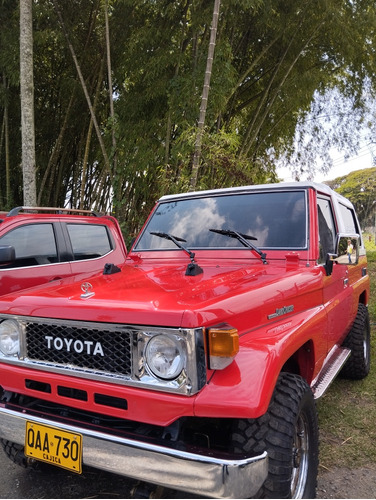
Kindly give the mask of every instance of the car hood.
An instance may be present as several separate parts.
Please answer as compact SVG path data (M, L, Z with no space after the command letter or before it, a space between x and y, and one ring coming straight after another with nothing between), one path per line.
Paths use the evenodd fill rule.
M275 314L280 308L290 308L290 312L299 310L305 307L303 300L307 293L311 294L309 302L311 307L320 303L320 276L317 270L297 266L295 270L287 270L284 264L263 265L259 261L246 264L229 262L200 264L204 272L196 276L186 276L185 271L188 263L179 261L157 266L151 262L135 263L131 262L122 266L120 272L109 275L80 275L46 285L23 291L21 295L14 294L0 297L0 312L8 314L87 321L160 326L168 326L192 328L216 323L218 316L223 322L227 318L234 326L234 321L244 314L251 315L253 311L255 321L259 323L269 315Z

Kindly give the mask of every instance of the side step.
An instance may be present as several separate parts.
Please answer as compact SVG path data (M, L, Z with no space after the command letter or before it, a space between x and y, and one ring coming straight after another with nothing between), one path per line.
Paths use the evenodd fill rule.
M323 395L337 375L351 354L351 350L347 348L335 345L330 352L327 357L320 372L316 378L313 382L311 386L312 391L315 399L319 398Z

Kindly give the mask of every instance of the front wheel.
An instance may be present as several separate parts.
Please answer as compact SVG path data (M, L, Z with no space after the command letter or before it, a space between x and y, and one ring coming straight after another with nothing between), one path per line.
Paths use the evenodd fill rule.
M368 375L370 368L370 353L371 349L370 340L370 326L368 310L364 304L359 304L357 315L352 327L343 344L344 347L348 347L351 351L351 354L348 360L340 372L341 377L352 379L363 379Z
M26 457L24 453L24 446L19 444L14 443L0 438L0 443L5 453L11 461L20 466L26 468L37 468L37 462L33 459Z
M318 467L318 422L316 408L311 389L303 378L297 375L282 372L277 382L270 405L266 414L257 419L241 419L236 421L233 429L232 440L233 451L250 455L267 451L269 460L269 471L267 479L257 495L258 498L315 498Z

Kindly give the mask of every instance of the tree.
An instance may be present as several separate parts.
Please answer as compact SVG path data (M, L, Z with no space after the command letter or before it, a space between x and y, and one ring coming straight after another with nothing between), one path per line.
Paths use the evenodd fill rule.
M162 194L190 189L200 106L205 77L214 3L201 0L158 0L54 0L34 3L34 46L35 141L38 154L37 184L39 202L44 205L67 205L106 210L114 208L128 234L136 234L155 200ZM351 116L355 117L353 130L376 120L370 111L375 88L374 47L376 15L370 0L305 0L298 2L291 0L227 0L221 7L210 81L210 93L205 111L205 125L200 136L200 169L193 169L195 189L276 181L276 163L283 159L297 175L316 167L313 161L319 143L323 159L332 144L356 149L356 134L350 133ZM0 12L1 29L0 68L0 106L2 122L8 111L10 194L18 205L22 196L20 175L21 140L19 132L19 104L17 100L19 75L15 53L19 28L13 24L18 10L12 0L3 0ZM0 193L6 192L5 139L0 142ZM334 96L332 111L340 111L333 130L323 117L328 109L328 95Z
M365 84L364 74L372 76L371 57L361 63L365 39L372 37L374 17L371 11L367 20L364 9L366 2L353 2L349 5L336 0L326 2L313 0L297 4L293 2L228 2L223 8L217 42L203 139L202 166L196 184L201 188L218 186L218 178L223 183L263 182L275 179L275 162L285 155L289 162L295 149L295 130L309 113L316 93L339 86L342 97L350 93L350 88L359 96ZM118 112L127 118L120 121L125 127L123 147L139 166L141 172L150 172L149 159L139 147L140 138L153 156L163 183L153 184L165 191L188 189L192 163L195 111L199 106L198 83L204 76L204 44L208 36L208 9L203 7L203 3L177 2L172 6L161 1L159 10L148 3L133 9L133 1L121 2L116 19L133 19L125 43L127 47L129 66L120 66L129 83L126 92L119 95ZM339 141L347 127L343 121L337 135L331 137L331 145ZM300 148L299 154L309 164L308 150ZM128 146L137 143L135 158ZM161 148L157 150L157 145L168 145L168 154ZM228 143L233 146L226 150L222 145ZM167 56L162 47L170 48ZM140 117L140 128L134 126Z
M20 80L21 114L22 146L23 191L24 193L24 204L27 206L36 206L36 173L34 119L34 90L33 67L33 46L32 23L32 0L20 0Z
M200 165L201 149L202 137L205 124L205 119L208 101L210 84L214 54L218 21L220 5L220 0L215 0L214 4L209 46L205 73L203 90L201 99L200 114L198 122L194 153L192 165L192 170L190 182L190 188L192 191L196 188L198 171Z
M370 81L366 81L360 94L344 95L338 87L329 90L322 94L316 92L308 113L301 116L296 128L293 147L286 151L281 158L282 165L289 166L297 181L303 175L308 178L313 177L318 168L325 172L329 172L332 165L331 149L335 148L344 154L345 159L355 156L364 143L371 145L375 142L376 120L375 103Z
M4 104L4 108L3 121L1 130L0 151L0 159L1 157L2 146L4 142L5 158L5 175L6 179L5 198L9 202L11 198L10 179L10 164L9 137L9 119L8 104L5 100ZM8 90L6 77L4 77L3 80L4 95L6 95Z
M339 177L327 183L331 188L335 190L340 194L348 198L355 206L360 225L364 229L367 227L374 227L376 218L376 167L353 171L346 176Z
M21 113L20 108L19 78L20 66L19 58L20 22L18 3L11 0L3 0L0 11L0 47L5 49L0 51L0 110L2 127L0 145L0 202L2 208L11 209L16 199L18 204L22 204L23 197L22 192L21 147L20 120Z

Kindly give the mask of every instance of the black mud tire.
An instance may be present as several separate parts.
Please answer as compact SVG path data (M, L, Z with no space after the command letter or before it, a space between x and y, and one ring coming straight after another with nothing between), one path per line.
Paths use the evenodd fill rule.
M235 453L242 453L251 456L262 452L266 450L268 454L269 472L266 480L255 498L315 498L318 468L318 451L319 437L317 412L312 392L305 380L296 374L282 373L279 377L267 413L256 419L240 419L235 422L232 437L232 448Z
M5 453L11 461L20 466L24 468L37 468L37 463L35 460L31 460L25 456L24 451L24 446L19 444L13 443L13 442L1 439L0 441Z
M5 453L12 462L24 468L31 469L35 471L42 472L46 472L50 473L53 469L57 468L53 465L40 461L30 457L27 457L24 453L24 446L13 442L2 439L0 439L0 443Z
M370 368L370 355L371 351L370 338L370 325L368 309L364 304L359 304L357 315L352 327L342 346L351 349L351 354L341 371L340 376L348 379L359 380L364 378L368 375Z

